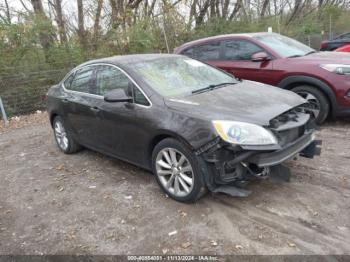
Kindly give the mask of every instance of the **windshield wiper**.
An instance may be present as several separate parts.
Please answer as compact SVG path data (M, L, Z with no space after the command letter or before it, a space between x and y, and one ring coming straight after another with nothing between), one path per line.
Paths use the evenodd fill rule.
M302 57L302 55L291 55L293 56L289 56L286 58L291 58Z
M225 82L223 83L210 85L206 87L192 91L192 94L196 94L201 93L206 91L210 91L219 87L231 84L237 84L233 82Z
M311 54L316 53L318 52L314 50L312 51L311 51L305 54L304 56L310 55Z
M299 55L299 54L286 57L288 58L292 58L306 56L317 52L314 50L312 51L311 51L303 55Z

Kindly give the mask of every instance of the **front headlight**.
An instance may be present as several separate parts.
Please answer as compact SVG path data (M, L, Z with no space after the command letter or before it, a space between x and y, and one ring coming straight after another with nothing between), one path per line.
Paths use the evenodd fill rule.
M232 121L218 120L213 120L212 122L217 132L222 139L227 142L240 145L271 145L279 143L276 138L272 133L272 132L260 126L248 123Z
M350 74L350 65L342 64L324 64L320 65L320 67L328 71L336 73L342 75L346 75Z

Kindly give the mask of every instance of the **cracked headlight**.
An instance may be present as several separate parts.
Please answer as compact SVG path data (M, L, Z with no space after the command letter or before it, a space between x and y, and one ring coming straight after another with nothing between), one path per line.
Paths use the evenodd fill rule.
M350 73L350 65L342 64L323 64L319 66L328 71L341 75L349 75Z
M276 138L272 132L260 126L253 124L241 122L220 120L213 120L212 122L218 135L225 141L233 144L244 145L271 145L279 143Z

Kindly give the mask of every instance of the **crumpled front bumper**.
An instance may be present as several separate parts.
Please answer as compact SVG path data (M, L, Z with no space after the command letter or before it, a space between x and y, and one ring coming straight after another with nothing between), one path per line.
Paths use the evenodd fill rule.
M274 166L293 158L294 157L299 154L302 156L309 158L313 158L316 155L320 155L321 149L317 146L321 144L321 140L314 140L314 132L310 132L305 134L296 140L284 146L282 149L271 152L266 152L255 154L249 158L244 161L255 164L259 167L265 167Z
M310 120L310 116L303 111L288 111L275 119L271 120L271 130L275 135L279 143L272 145L261 145L257 146L247 145L238 145L230 144L218 138L205 145L197 150L196 154L201 156L205 162L208 172L204 172L204 177L209 190L216 193L220 192L228 194L232 196L248 196L251 192L243 188L251 181L255 179L264 179L268 178L277 183L286 182L290 181L291 171L289 167L282 163L298 156L310 158L321 154L320 140L315 140L314 130L317 128L313 120Z
M257 151L257 148L249 150L230 145L220 143L220 140L213 141L207 148L201 149L204 151L197 151L197 154L203 156L203 160L207 163L208 168L204 173L206 184L209 190L217 193L219 192L228 194L232 196L248 196L251 191L241 188L253 179L263 179L269 177L272 181L280 183L289 181L291 173L289 168L282 163L299 155L304 157L311 158L320 154L321 150L318 146L322 144L320 140L314 140L314 130L306 130L303 135L289 143L283 145L279 145L274 148L264 148Z

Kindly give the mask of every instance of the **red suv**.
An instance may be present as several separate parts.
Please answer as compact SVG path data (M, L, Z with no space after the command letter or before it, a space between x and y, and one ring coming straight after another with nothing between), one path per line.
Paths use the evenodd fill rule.
M274 33L251 33L249 34L238 34L222 35L198 40L187 43L175 49L175 53L185 55L200 60L229 72L239 79L244 79L256 81L294 91L302 96L309 101L309 107L314 110L317 123L322 123L329 115L333 116L350 115L350 54L335 52L317 52L313 49L293 39Z

